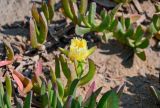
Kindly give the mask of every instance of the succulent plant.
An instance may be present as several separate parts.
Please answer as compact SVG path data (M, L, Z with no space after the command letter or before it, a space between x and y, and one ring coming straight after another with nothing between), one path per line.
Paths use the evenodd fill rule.
M76 34L80 35L90 32L101 32L105 34L112 33L116 27L118 23L118 20L115 19L115 15L121 5L122 4L117 5L113 10L107 13L106 12L105 10L101 11L101 15L100 13L101 18L99 22L101 23L97 23L95 19L96 11L96 3L92 3L90 7L89 13L90 14L85 16L89 18L87 18L90 25L90 26L77 25L76 28Z
M13 103L11 103L15 100L12 99L13 89L12 91L13 85L12 80L8 74L5 76L5 82L4 80L5 85L5 87L1 81L0 82L0 107L3 108L12 108ZM21 107L17 105L15 106L19 108L31 108L32 93L31 91L27 96L24 102L23 107Z
M83 85L89 82L93 77L95 73L96 69L95 65L93 61L89 59L88 61L89 65L89 69L88 74L87 72L85 76L84 73L85 73L84 71L84 67L86 63L86 61L85 61L88 57L89 56L93 53L96 48L94 47L93 47L89 49L88 49L86 40L78 38L75 38L71 40L71 42L70 49L68 50L61 48L60 47L60 51L64 54L71 60L74 65L76 73L77 78L80 80L79 83L79 85ZM66 59L62 56L59 57L62 68L62 70L64 74L67 78L70 78L67 80L71 80L72 78L71 73L68 67L67 59Z
M77 6L75 1L63 0L62 1L62 3L64 11L65 16L66 16L76 25L76 34L81 35L90 32L102 32L106 30L110 31L114 30L114 27L116 27L117 22L114 17L115 14L121 5L120 3L115 9L114 9L110 12L108 14L103 11L101 15L101 20L97 22L95 16L96 18L96 3L94 2L93 1L90 5L89 11L87 11L88 4L88 0L82 0L80 1L80 5L78 9L75 8L79 6ZM77 10L77 14L76 12L75 10ZM101 23L98 23L99 22Z
M50 75L51 81L48 82L43 73L42 72L42 64L39 62L37 62L35 73L32 80L33 86L33 91L36 93L41 95L42 97L41 99L45 98L44 99L44 100L40 100L42 103L43 105L41 106L46 107L44 106L49 104L46 104L52 102L46 99L50 99L54 98L55 100L55 97L49 96L47 92L46 86L50 86L47 88L50 88L48 92L52 92L51 94L56 97L55 103L56 101L57 103L57 105L64 106L68 104L65 102L70 100L70 98L75 98L76 95L75 92L78 87L83 85L87 83L92 80L95 74L96 70L96 69L95 65L93 61L89 59L88 61L89 63L89 70L86 74L86 72L84 72L85 59L93 52L95 48L94 47L88 50L86 40L76 38L72 40L71 45L72 49L69 50L74 52L74 50L84 51L86 52L87 56L82 56L81 58L77 59L76 56L77 58L76 54L80 54L82 52L75 53L69 52L66 50L61 48L61 50L62 52L70 55L71 59L74 64L75 69L75 73L71 72L70 68L69 67L68 60L62 55L58 56L57 54L55 57L55 71L50 65ZM61 81L61 69L67 81L67 83L65 86ZM79 47L79 49L74 49L74 47ZM44 101L46 101L48 102L45 104L43 104ZM74 76L74 73L76 74L76 76Z
M95 82L92 83L84 99L83 100L81 96L77 96L76 93L76 92L78 88L78 84L79 80L77 79L73 79L75 80L71 81L71 84L68 89L68 91L66 94L66 89L61 82L59 78L54 79L56 80L48 81L48 83L45 83L45 81L42 81L42 84L40 89L40 93L35 95L38 97L40 97L39 100L41 104L40 105L41 107L62 108L62 107L67 108L89 108L89 107L93 108L97 107L95 108L118 108L119 104L119 95L122 90L124 88L120 88L121 90L116 92L114 90L110 90L103 94L99 102L97 102L97 98L102 89L102 87L94 91L95 86ZM54 72L53 74L55 75L54 77L56 76Z
M34 2L31 10L33 19L32 17L30 20L30 35L31 45L33 48L37 48L40 49L43 45L46 40L48 33L48 24L50 23L53 18L54 14L54 8L55 0L49 0L46 2L47 1L42 1L41 8L41 12L38 12L38 10L35 3Z
M87 83L88 81L86 82L83 77L81 78L74 77L71 75L71 71L68 66L66 60L61 55L60 57L56 56L55 57L55 71L51 65L50 68L50 76L49 76L51 79L47 81L47 79L42 72L42 65L39 61L37 64L36 71L35 70L34 78L36 78L40 80L40 82L41 82L39 87L35 89L33 86L34 97L39 97L39 99L38 103L39 103L41 107L62 108L89 108L90 106L100 108L118 108L119 104L119 97L121 93L123 90L123 86L120 87L116 92L113 90L107 91L102 97L98 103L96 98L97 98L99 94L102 89L102 87L94 91L95 86L95 82L92 83L84 99L83 100L81 96L79 96L78 97L76 92L79 87L80 86L84 84L83 82ZM62 66L62 71L67 81L67 84L65 85L63 84L65 83L61 81L61 71L60 66L61 68ZM33 83L34 86L38 84L38 81L34 80ZM90 68L92 66L89 66L89 70Z
M42 83L41 92L38 96L40 96L40 102L41 102L40 106L44 108L44 107L55 108L91 108L118 108L119 106L119 98L118 93L113 90L110 90L104 93L100 99L101 100L97 101L97 98L100 93L102 89L102 87L101 87L94 91L95 85L95 83L92 83L89 89L86 94L84 99L80 96L76 96L76 85L78 82L78 80L74 80L72 83L72 85L69 91L69 93L67 97L65 99L61 100L59 96L58 89L58 87L55 83L54 85L50 82L48 82L48 85L45 85L45 83ZM26 99L26 103L28 100L29 102L32 100ZM26 107L29 108L31 107ZM64 90L63 88L62 90Z
M160 40L160 14L155 14L152 19L152 21L149 27L149 31L153 34L153 36L159 40Z
M78 8L78 6L76 4L77 0L61 0L64 13L65 16L72 20L75 24L79 24L80 26L81 20L81 16L80 17L77 11L76 13L76 8ZM87 9L88 0L81 0L80 11L81 11L80 14L81 15L84 15Z
M129 18L123 19L125 18L121 18L121 20L118 24L117 30L114 33L114 37L121 43L128 46L133 49L134 53L142 60L146 60L146 58L145 54L144 49L148 47L149 43L149 39L143 35L145 35L145 33L140 25L134 29L132 23L131 25L130 20Z
M37 24L42 23L38 21L41 19L39 19L40 15L40 14L38 13L43 12L46 20L47 20L47 22L49 25L52 20L54 15L54 10L55 0L48 0L46 1L42 0L41 7L40 8L40 12L38 10L35 3L34 2L31 10L32 16L35 20Z
M10 77L7 75L5 79L6 87L5 85L5 89L1 81L0 82L0 107L3 108L11 108L11 104L12 90L12 86ZM5 91L6 88L6 93Z
M35 20L31 18L30 21L30 36L31 46L34 48L41 48L42 46L45 42L47 37L48 31L48 27L47 22L44 16L43 12L41 12L39 18L39 26L37 26L37 24Z
M115 92L114 90L110 90L105 93L104 94L98 102L97 98L102 89L102 87L94 91L95 86L95 82L92 83L84 99L83 100L81 96L78 96L76 92L79 87L87 83L92 80L95 74L96 68L95 64L92 60L88 59L89 65L89 70L88 72L84 72L84 65L86 64L86 60L88 56L92 54L95 49L95 47L94 47L90 49L87 48L87 44L85 40L76 38L72 40L72 43L70 47L76 47L83 48L87 54L87 56L81 58L84 58L82 59L78 59L74 58L70 59L74 64L75 68L75 71L76 75L74 76L69 67L67 60L67 58L64 58L61 54L60 56L56 55L55 58L55 69L50 65L48 65L50 69L50 74L46 76L43 72L42 69L42 62L38 61L35 66L35 71L33 75L32 79L25 77L22 73L18 72L14 69L13 70L12 64L6 64L4 65L9 65L9 72L11 73L9 77L8 73L5 78L5 87L0 81L0 107L5 108L9 108L13 107L11 102L15 103L17 108L31 108L32 105L38 104L39 107L46 108L87 108L91 107L102 108L118 108L119 104L119 97L122 91L123 87L121 87ZM8 57L11 61L14 57L14 53L12 52L12 48L9 43L8 45L7 43ZM14 87L14 91L18 90L19 95L24 98L25 98L24 102L20 102L17 98L17 94L13 93L13 89ZM61 75L61 69L67 81L67 83L62 82ZM68 50L61 49L62 52L66 54L70 54L71 53L66 51ZM12 81L16 82L13 86ZM72 48L74 49L69 49L73 51L76 49ZM12 102L12 97L14 97L14 99ZM75 53L73 54L77 54L79 53ZM72 56L67 56L70 57Z

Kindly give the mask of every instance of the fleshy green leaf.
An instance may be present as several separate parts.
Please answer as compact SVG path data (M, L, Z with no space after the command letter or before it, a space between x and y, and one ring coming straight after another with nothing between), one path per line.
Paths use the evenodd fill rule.
M49 93L49 107L52 107L53 95L54 91L52 90L50 90ZM54 108L55 108L55 107L54 106Z
M0 80L0 107L3 108L4 106L4 100L3 102L4 94L4 90L2 82Z
M37 23L39 23L39 14L35 3L34 2L31 10L32 15L36 22Z
M57 82L56 81L56 76L54 71L51 65L50 67L50 72L52 84L53 83Z
M160 29L160 20L159 15L156 23L157 30L158 29Z
M106 92L101 98L97 106L97 108L118 108L119 104L119 100L117 95L114 91L110 90L111 91Z
M56 54L55 59L55 70L56 78L60 78L60 67L59 58Z
M143 38L144 33L141 26L138 26L135 33L134 38L134 39L136 42L137 44L140 40L141 42L142 36Z
M67 57L69 52L69 51L65 49L61 48L59 48L59 49L61 53L66 55Z
M125 25L126 29L130 29L129 28L131 24L130 18L126 18L125 21Z
M147 48L149 44L149 40L147 39L143 39L145 40L142 40L141 44L137 46L137 47L142 49Z
M72 100L71 108L81 108L79 101L78 101L75 99Z
M118 24L118 20L113 20L111 23L110 27L108 29L109 31L113 31L113 33L116 29Z
M52 103L51 104L52 108L57 108L58 104L57 106L58 102L58 98L57 97L58 93L58 89L56 84L55 83L54 88L52 98ZM59 108L59 107L58 106L58 108Z
M22 108L31 108L32 96L32 92L33 94L32 90L27 96L24 103L24 107Z
M71 72L68 66L68 63L67 62L61 54L60 56L60 61L63 73L68 80L71 81Z
M145 61L146 60L146 56L144 51L140 52L137 52L136 54L141 60Z
M88 0L81 0L80 3L80 9L79 10L81 15L85 15L87 8L88 4Z
M41 104L43 108L47 108L48 106L49 101L49 97L47 93L46 92L46 86L44 81L42 81L41 90L41 94L40 92L41 98L40 97L41 101Z
M127 30L125 34L125 38L126 37L132 38L132 37L134 33L134 29L130 28L128 29Z
M11 100L12 94L12 85L11 80L9 75L6 75L5 81L6 83L6 89L9 99L10 100Z
M96 10L96 3L92 2L90 6L88 18L89 24L93 26L94 28L96 21L95 23Z
M64 14L72 20L73 20L73 14L71 10L69 1L67 0L62 0L62 4L64 12Z
M93 29L93 31L104 32L102 31L106 30L109 25L109 23L111 20L109 16L108 15L103 19L105 20L102 20L101 24Z
M41 100L42 98L41 104L42 102L42 108L48 108L49 106L49 98L47 93L43 94L45 95L42 95Z
M54 10L55 0L48 0L48 5L49 17L50 22L53 18L54 14Z
M44 14L47 21L48 23L49 17L49 12L48 7L46 3L47 2L42 1L42 5L41 8Z
M90 98L89 105L88 103L88 108L94 108L96 105L96 98L94 93L93 93Z
M64 95L64 88L63 84L60 79L56 79L57 84L58 88L59 95L62 99Z
M52 87L52 83L50 79L47 84L47 88L49 93L51 91L53 86Z
M154 34L158 32L157 31L156 26L155 28L153 21L148 28L149 32Z
M94 50L95 51L97 47L96 46L91 48L88 50L88 56L90 56L93 52L94 54Z
M41 91L40 95L44 95L46 93L46 89L45 85L46 87L45 82L42 81L41 90Z
M71 11L73 15L73 20L71 19L73 23L74 21L74 24L76 24L80 25L80 21L77 16L78 14L76 12L76 8L77 8L74 2L73 1L73 0L72 1L68 1L70 6Z
M63 108L61 103L59 99L57 99L57 107L55 108ZM65 108L66 108L66 107L65 106Z
M49 80L47 86L48 93L49 99L49 106L51 107L52 100L53 96L52 98L53 93L52 86L53 88L51 80Z
M77 25L75 29L76 34L78 35L82 35L87 33L91 31L91 28L81 27Z
M73 80L73 82L71 84L70 88L69 95L75 96L76 90L79 80L77 79Z
M76 69L77 77L80 78L83 73L84 69L84 63L82 62L77 62ZM75 60L74 63L76 64Z
M134 48L135 46L134 42L135 42L133 39L127 38L128 43L130 47Z
M89 59L89 70L87 74L80 79L79 85L83 85L87 83L92 80L96 72L96 67L93 61Z
M111 11L110 16L111 14L111 19L113 19L116 13L122 5L122 3L120 3Z
M125 21L125 19L123 15L121 18L120 16L120 22L122 26L123 30L126 30Z
M43 12L40 13L39 22L39 27L40 35L37 36L38 42L41 44L43 44L46 40L48 32L48 28L47 21L45 17Z
M4 96L4 100L7 107L7 108L11 108L11 100L8 95L7 92L6 92Z
M31 46L34 48L39 48L40 46L40 45L37 40L36 26L37 26L32 18L30 18L30 36Z
M101 19L104 20L107 14L107 13L104 8L100 13Z

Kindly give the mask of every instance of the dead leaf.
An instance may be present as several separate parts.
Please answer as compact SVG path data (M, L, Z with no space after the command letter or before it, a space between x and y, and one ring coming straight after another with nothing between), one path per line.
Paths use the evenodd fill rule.
M12 64L12 61L8 60L3 60L5 61L0 61L0 67Z
M28 78L24 76L24 75L19 72L18 72L15 70L10 68L10 70L12 73L13 78L17 84L18 86L19 91L22 96L26 95L30 90L31 92L32 86L33 88L32 81Z

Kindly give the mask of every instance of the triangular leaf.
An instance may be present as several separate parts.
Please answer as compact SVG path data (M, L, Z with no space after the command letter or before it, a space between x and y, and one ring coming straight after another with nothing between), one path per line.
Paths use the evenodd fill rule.
M137 52L136 54L141 60L145 61L146 60L146 56L144 51L140 52Z
M110 90L111 91L106 92L102 97L99 102L97 106L97 108L118 108L119 104L119 100L117 95L114 91Z
M33 92L31 91L27 96L24 103L24 107L22 108L31 108L32 96Z

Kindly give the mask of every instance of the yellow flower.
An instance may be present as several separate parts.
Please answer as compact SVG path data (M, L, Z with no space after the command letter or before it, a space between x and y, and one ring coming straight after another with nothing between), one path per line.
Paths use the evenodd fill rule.
M91 49L88 49L86 40L85 39L77 38L73 38L71 41L71 43L69 51L62 48L60 48L60 51L67 56L73 61L75 60L80 61L85 61L85 59L95 51L96 47L92 47Z
M69 51L68 56L73 62L75 60L80 61L84 61L89 55L89 53L86 40L78 38L75 38L71 40L70 50Z

